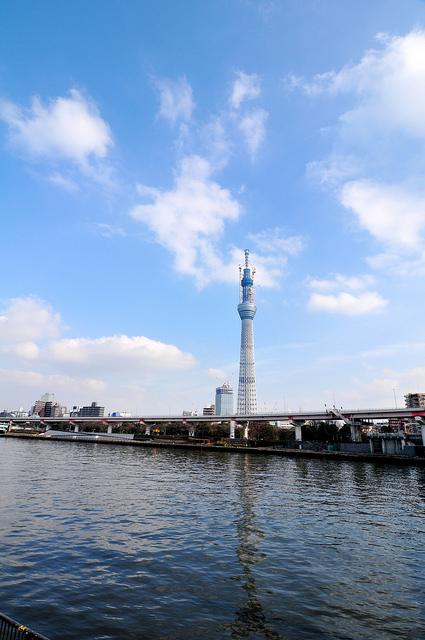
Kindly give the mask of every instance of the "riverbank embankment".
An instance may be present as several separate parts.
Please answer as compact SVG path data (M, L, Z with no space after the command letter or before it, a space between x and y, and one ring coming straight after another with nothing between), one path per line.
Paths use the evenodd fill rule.
M377 463L420 466L425 466L425 458L419 456L397 455L392 454L320 450L315 450L283 447L276 443L276 445L264 447L258 446L208 444L180 441L169 441L161 439L141 440L135 440L125 434L93 434L64 432L63 434L55 433L41 433L7 432L0 435L5 438L23 438L46 442L53 441L88 443L153 448L167 448L217 452L222 452L240 454L270 455L283 457L372 462Z

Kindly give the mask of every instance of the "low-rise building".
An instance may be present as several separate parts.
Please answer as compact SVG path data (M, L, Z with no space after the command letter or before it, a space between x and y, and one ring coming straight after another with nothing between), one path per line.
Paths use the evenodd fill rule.
M79 413L79 417L103 417L105 408L100 406L99 406L97 402L92 402L90 406L84 406L80 408Z
M416 408L420 409L425 407L425 393L409 393L404 395L406 407L415 409ZM408 420L407 426L410 433L420 433L420 427L414 418Z
M203 408L203 414L204 416L215 415L215 407L214 403Z

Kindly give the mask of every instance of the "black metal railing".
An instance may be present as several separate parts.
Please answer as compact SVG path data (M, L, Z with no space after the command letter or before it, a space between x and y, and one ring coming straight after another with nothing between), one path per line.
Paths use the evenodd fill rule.
M0 640L48 640L47 638L31 630L6 616L6 615L0 613Z

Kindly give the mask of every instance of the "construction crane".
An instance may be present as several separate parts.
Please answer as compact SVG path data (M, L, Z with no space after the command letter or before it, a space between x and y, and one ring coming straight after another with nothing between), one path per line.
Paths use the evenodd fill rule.
M231 388L230 387L230 383L234 375L234 373L233 372L231 376L228 381L223 382L220 378L217 377L215 378L221 382L223 387Z
M276 411L277 407L277 403L276 401L272 408L270 412L270 413L274 413ZM264 401L265 413L268 413L267 408L267 403L265 402Z

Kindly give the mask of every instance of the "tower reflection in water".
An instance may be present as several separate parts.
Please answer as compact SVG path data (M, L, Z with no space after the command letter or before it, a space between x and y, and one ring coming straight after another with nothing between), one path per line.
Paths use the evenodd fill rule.
M238 610L235 622L221 626L222 630L231 631L231 637L235 640L248 639L253 640L261 638L268 640L286 640L274 628L272 620L275 616L263 606L259 596L260 589L253 570L256 564L267 556L257 550L265 535L258 526L255 510L256 494L256 487L253 483L252 472L253 459L246 455L243 461L239 483L241 512L236 523L239 544L236 550L236 554L243 571L241 578L245 582L241 585L247 595L247 602Z

